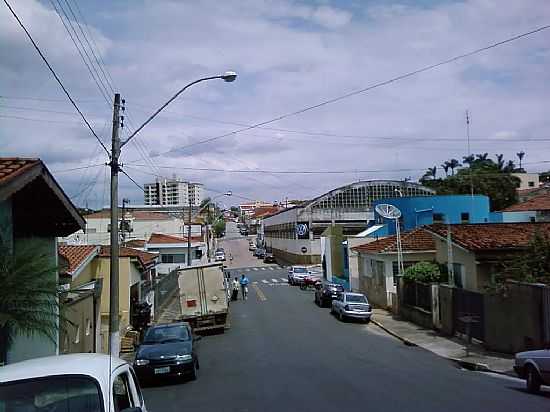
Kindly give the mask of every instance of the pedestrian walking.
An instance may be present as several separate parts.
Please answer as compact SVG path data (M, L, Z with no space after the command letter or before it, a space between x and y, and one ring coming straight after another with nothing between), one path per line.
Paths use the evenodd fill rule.
M234 301L238 300L238 294L240 286L240 284L237 277L235 277L232 283L232 294L231 299Z
M245 300L247 299L248 289L249 279L243 274L242 274L240 279L239 282L240 283L243 300Z

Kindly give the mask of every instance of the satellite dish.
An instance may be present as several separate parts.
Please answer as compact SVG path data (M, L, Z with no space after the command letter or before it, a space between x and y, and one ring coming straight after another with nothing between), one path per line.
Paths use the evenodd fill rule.
M389 204L379 204L375 206L375 208L376 212L383 217L389 219L399 219L401 216L401 212L396 206Z

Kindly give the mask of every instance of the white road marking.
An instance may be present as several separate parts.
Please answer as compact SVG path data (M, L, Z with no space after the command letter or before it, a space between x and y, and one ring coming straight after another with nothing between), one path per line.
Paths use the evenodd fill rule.
M259 284L258 283L257 281L255 281L251 283L255 284Z
M274 278L272 279L271 279L273 283L278 283L278 280Z
M286 278L280 278L282 282L288 282L288 279Z
M267 269L264 267L259 268L264 271Z
M244 268L244 271L249 272L250 270L250 268L246 268L245 270Z
M269 283L265 278L264 280L263 278L262 283L268 284Z
M257 271L259 270L257 269L259 268L255 267L253 268L252 269L252 270Z

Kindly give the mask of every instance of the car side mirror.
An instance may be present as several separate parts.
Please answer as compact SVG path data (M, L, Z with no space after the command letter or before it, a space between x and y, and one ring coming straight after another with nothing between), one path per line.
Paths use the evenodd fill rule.
M142 412L142 408L140 407L129 407L131 408L126 408L121 410L120 412Z

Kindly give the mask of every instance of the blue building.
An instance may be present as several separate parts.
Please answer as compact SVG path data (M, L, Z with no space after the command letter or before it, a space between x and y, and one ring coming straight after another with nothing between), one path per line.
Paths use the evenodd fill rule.
M420 196L387 198L374 201L374 207L379 204L390 204L395 206L400 210L402 215L400 219L401 231L408 231L420 226L435 223L449 223L453 224L464 223L491 223L490 215L489 198L484 195L437 195L433 196ZM370 237L388 236L396 233L394 221L382 217L375 211L375 220L373 225L381 225L379 229L370 234Z

